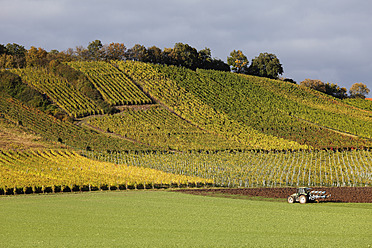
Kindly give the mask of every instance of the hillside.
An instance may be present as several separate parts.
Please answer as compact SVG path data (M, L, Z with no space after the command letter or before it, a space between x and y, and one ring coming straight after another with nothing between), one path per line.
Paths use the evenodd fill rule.
M23 82L42 93L69 115L75 118L74 123L58 120L5 94L0 101L0 111L4 120L23 126L49 142L63 143L73 148L101 151L148 150L174 150L178 151L199 150L294 150L372 147L372 112L368 104L350 100L342 101L316 91L286 82L232 73L209 70L190 70L182 67L158 65L139 62L129 61L125 62L71 62L67 64L85 74L94 87L102 96L107 105L116 106L120 113L112 115L94 115L103 113L101 106L67 79L49 72L44 69L31 68L12 70L21 77ZM93 115L86 119L76 119L87 115Z

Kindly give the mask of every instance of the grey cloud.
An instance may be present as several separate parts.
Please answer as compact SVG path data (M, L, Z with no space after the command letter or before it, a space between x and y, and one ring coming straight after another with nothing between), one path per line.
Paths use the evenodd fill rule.
M2 7L0 11L0 43L5 44L9 42L21 44L28 48L32 45L42 47L48 50L53 49L63 50L80 45L87 46L90 41L100 39L103 43L123 42L129 47L137 43L147 46L171 47L177 42L187 43L199 49L210 47L214 56L225 60L233 49L241 49L250 59L262 52L271 52L276 54L284 65L285 76L293 78L299 82L306 78L315 78L335 83L348 88L355 82L364 82L372 90L371 74L372 66L369 56L372 51L372 35L369 31L372 20L372 2L363 0L315 0L311 1L289 0L278 1L274 0L250 1L236 0L229 1L211 0L149 0L129 1L110 0L106 1L90 0L61 0L57 1L41 0L0 0Z

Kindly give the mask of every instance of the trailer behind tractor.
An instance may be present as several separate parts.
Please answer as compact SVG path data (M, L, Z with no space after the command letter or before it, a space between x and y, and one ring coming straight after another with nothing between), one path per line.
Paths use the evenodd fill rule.
M302 204L304 204L308 202L318 201L321 199L325 199L331 196L329 193L327 196L325 191L316 191L306 187L301 187L297 189L297 192L289 196L288 197L287 199L288 203L292 203L299 202Z

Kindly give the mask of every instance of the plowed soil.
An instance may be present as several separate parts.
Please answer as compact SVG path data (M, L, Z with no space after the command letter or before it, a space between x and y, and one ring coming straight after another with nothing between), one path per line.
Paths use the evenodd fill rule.
M181 192L192 194L201 195L220 196L230 197L235 195L238 196L249 196L253 197L274 198L282 198L286 199L290 195L296 192L296 188L291 188L251 188L229 189L188 189L178 190ZM326 191L326 193L332 195L328 198L320 201L335 202L339 202L368 203L372 203L372 187L315 187L311 189L314 190Z

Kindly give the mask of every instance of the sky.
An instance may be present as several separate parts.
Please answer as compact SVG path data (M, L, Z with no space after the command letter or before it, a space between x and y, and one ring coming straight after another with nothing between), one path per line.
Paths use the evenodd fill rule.
M137 43L149 47L154 45L160 48L173 47L176 42L186 43L199 50L207 47L211 49L212 56L226 61L231 51L240 49L251 60L260 54L266 52L275 54L279 59L284 69L283 77L291 78L299 83L305 79L319 79L325 82L334 83L349 90L353 83L362 82L372 91L372 11L372 1L364 0L315 0L309 1L297 0L165 0L12 0L0 0L0 44L16 43L28 49L32 46L44 48L48 51L55 49L62 51L79 46L87 47L90 42L98 39L104 44L115 42L124 43L128 49ZM372 92L367 96L372 98Z

